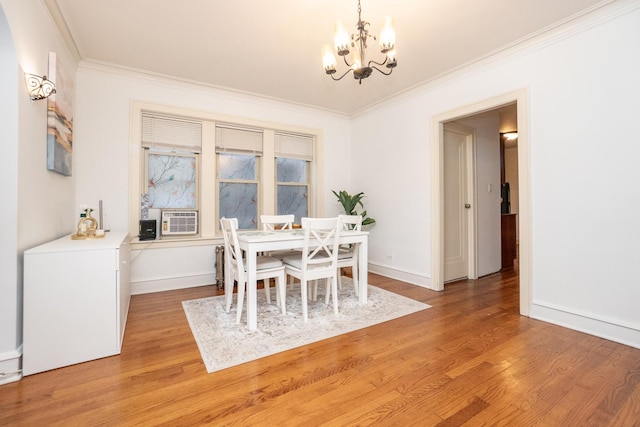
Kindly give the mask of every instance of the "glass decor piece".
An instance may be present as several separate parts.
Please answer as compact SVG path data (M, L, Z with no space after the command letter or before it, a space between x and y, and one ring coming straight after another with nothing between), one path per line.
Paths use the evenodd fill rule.
M148 207L160 209L165 208L178 208L193 209L197 208L196 203L196 158L191 156L168 154L150 154L148 156Z
M258 196L257 192L258 188L257 184L233 183L220 183L219 196L219 216L229 218L237 218L239 229L257 229L257 202Z

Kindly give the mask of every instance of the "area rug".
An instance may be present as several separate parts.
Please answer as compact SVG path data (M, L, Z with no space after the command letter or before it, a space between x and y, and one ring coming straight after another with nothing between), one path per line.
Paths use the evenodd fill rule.
M287 314L283 316L275 301L275 288L271 289L271 304L267 303L264 291L259 288L257 306L257 331L250 331L246 326L246 301L241 323L236 325L236 294L229 314L225 312L225 296L219 296L183 301L184 310L207 370L210 373L277 353L407 315L431 307L425 304L373 286L368 286L368 300L366 304L359 305L350 278L343 277L343 287L339 291L339 315L334 315L331 302L325 306L324 296L319 288L317 301L308 301L309 319L307 323L303 323L300 299L300 285L290 285L287 290L286 304Z

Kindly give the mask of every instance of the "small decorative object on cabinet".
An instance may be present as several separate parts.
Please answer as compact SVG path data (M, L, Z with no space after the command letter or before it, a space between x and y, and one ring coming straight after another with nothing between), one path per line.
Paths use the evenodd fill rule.
M129 266L129 237L127 232L110 232L100 239L72 240L67 236L28 250L24 254L24 307L23 330L23 374L27 375L117 354L120 353L130 299Z
M71 235L71 239L76 240L80 240L90 238L101 238L105 236L104 232L99 232L103 230L98 230L98 221L91 216L92 208L86 208L82 214L78 223L77 230L76 234Z

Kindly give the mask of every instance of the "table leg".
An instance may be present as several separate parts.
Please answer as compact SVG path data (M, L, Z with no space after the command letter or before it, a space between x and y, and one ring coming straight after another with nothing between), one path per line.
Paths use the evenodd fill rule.
M359 244L358 263L359 272L358 270L359 291L359 303L363 304L367 302L368 276L368 239L369 238L365 237L364 241Z
M256 281L257 253L253 250L246 251L247 273L247 325L250 330L257 330L257 285Z

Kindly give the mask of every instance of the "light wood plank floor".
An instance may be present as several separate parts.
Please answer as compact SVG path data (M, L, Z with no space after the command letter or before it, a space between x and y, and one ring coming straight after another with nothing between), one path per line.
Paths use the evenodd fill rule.
M519 426L640 426L640 350L518 315L518 282L514 272L504 272L473 281L463 281L447 285L445 291L438 293L372 274L369 283L433 305L432 309L215 373L207 374L182 309L180 301L218 294L213 286L137 296L133 297L121 355L25 377L22 381L0 386L0 426L197 425L350 426L354 425L423 426L500 425Z

